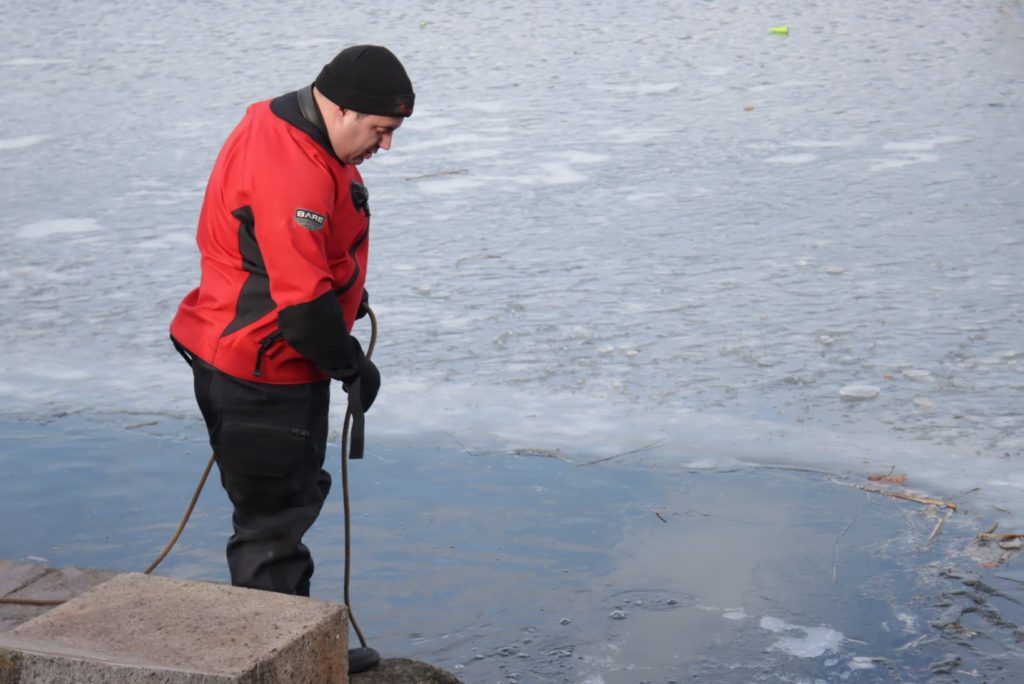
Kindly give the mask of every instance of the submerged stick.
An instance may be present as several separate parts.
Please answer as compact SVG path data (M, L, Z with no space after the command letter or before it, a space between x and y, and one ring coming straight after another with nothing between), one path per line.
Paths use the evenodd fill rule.
M663 438L645 446L632 450L591 461L578 464L578 466L586 466L598 464L620 457L644 452L652 450L660 446L666 442Z
M924 634L907 643L902 646L895 649L898 652L902 651L918 646L925 642L933 639L930 635Z
M938 533L943 525L953 512L948 510L945 515L941 518L939 520L932 531L927 540L925 546L929 546Z
M454 169L452 170L448 170L424 174L405 178L406 181L418 180L449 175L458 175L468 173L468 169Z
M859 516L859 512L856 516L849 521L835 541L833 548L833 562L832 566L833 576L833 582L838 583L838 547L840 543Z
M444 432L454 441L468 454L472 456L477 456L479 455L470 449L451 432L449 430Z

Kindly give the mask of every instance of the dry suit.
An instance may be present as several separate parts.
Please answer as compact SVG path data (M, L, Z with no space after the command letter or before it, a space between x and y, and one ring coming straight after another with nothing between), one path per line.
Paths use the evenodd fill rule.
M172 339L193 366L196 396L208 429L223 485L234 506L233 533L227 545L228 563L234 585L307 595L314 562L301 538L318 516L332 480L323 468L331 378L344 380L360 413L371 405L379 384L379 374L350 332L363 300L369 242L369 199L358 170L335 157L310 87L252 105L224 144L211 173L198 223L197 242L201 256L201 284L184 298L170 327Z

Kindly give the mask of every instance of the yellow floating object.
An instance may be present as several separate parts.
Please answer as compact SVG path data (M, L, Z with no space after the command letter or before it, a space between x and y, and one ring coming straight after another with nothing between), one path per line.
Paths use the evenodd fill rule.
M769 31L774 34L787 35L789 34L789 27L784 25L782 26L769 27Z

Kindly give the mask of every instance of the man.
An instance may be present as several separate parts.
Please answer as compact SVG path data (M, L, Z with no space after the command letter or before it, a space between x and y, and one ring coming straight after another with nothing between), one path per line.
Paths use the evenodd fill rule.
M364 313L369 219L368 195L356 166L391 144L393 133L412 112L415 93L400 60L383 46L359 45L345 49L323 68L313 85L252 106L224 144L210 176L198 224L197 241L201 255L201 284L184 298L169 329L176 346L193 366L196 398L205 420L223 485L234 506L234 532L227 545L227 560L233 585L308 596L314 564L302 537L318 516L332 480L323 467L328 426L329 380L341 379L357 414L370 408L380 384L379 373L350 332L356 317ZM350 652L350 672L374 666L377 656L370 648Z

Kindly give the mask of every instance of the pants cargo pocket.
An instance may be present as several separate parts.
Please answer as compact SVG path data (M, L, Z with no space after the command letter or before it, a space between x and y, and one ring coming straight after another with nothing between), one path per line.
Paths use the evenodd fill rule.
M309 430L305 427L305 416L288 416L273 410L262 410L225 408L222 412L216 452L223 484L237 512L243 515L267 515L297 504L295 499L301 492L304 473L311 467L312 448Z

